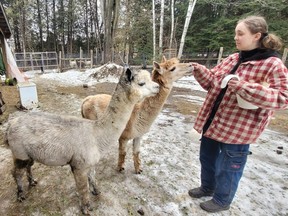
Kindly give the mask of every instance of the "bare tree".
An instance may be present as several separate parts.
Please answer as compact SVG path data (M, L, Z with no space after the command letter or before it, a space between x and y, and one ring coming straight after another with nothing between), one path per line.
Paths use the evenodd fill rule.
M112 45L111 28L112 28L111 24L112 14L113 4L113 0L104 0L102 12L103 16L104 32L105 37L103 51L104 56L103 57L103 63L105 63L110 60L111 60L111 58L112 52L111 54Z
M115 36L116 29L118 24L118 20L120 7L120 0L102 0L100 6L102 10L101 12L104 25L104 38L105 36L103 51L104 56L103 57L103 63L105 63L109 61L113 61L114 40Z
M185 39L188 27L189 27L190 20L195 6L197 0L189 0L189 4L188 8L185 22L183 31L181 39L180 44L178 55L179 60L180 59L182 55L183 51L184 43L185 43Z
M87 0L84 0L83 4L84 8L84 30L86 35L87 45L87 51L91 50L90 49L90 42L89 27L90 24L89 13L88 3Z
M38 24L39 32L40 36L39 34L40 39L39 37L40 41L40 49L42 50L40 50L42 53L43 49L43 31L42 24L41 13L42 15L40 8L41 7L40 4L39 0L37 0L37 5L38 17L37 15L38 19Z
M52 29L53 27L54 42L54 46L56 51L58 52L58 48L57 37L57 29L56 14L56 5L55 0L53 0L52 4L53 12L52 27L53 25Z
M170 36L169 49L170 50L172 49L172 45L174 37L174 0L171 0L171 32ZM169 51L169 58L171 58L170 53Z
M124 39L124 55L123 60L125 57L125 63L128 63L129 65L130 47L130 34L129 34L131 26L131 0L126 0L125 5L126 10L126 14L124 20L125 24Z
M67 45L67 50L70 52L68 53L73 53L73 45L74 27L74 11L75 9L74 0L70 0L68 1L68 5L67 22L67 40L68 38Z
M161 8L160 19L160 23L159 38L159 55L162 55L163 41L163 33L164 17L164 8L165 0L161 0Z
M24 8L22 5L22 1L17 1L13 6L14 13L10 16L12 17L13 29L12 28L14 38L15 50L15 51L20 52L21 50L21 45L26 42L25 38L23 38L24 40L21 40L21 34L23 33L25 25L22 23L23 19L22 17L25 16L25 12L21 10L25 9ZM24 1L23 4L24 6ZM22 43L20 42L22 41Z
M153 60L155 60L156 54L156 25L155 21L156 23L155 18L155 0L152 0L152 6L153 22Z
M99 13L98 6L98 0L90 0L89 2L91 10L91 16L92 18L95 31L95 36L97 40L97 48L100 50L102 50L101 35L101 27L102 25L100 20L104 21L103 20L103 14L101 13ZM101 1L99 2L100 6L100 11L101 11L105 10L102 8L103 2ZM100 18L100 15L102 15L102 19L98 19ZM94 9L94 10L92 9L93 7Z
M59 22L59 32L61 40L61 45L62 57L66 56L65 55L64 52L66 51L64 50L65 44L65 28L64 30L65 24L65 15L64 4L63 0L59 0L59 18L58 16Z
M49 37L49 33L50 35L49 30L49 19L50 21L49 17L49 13L48 9L49 3L48 5L48 0L45 0L45 10L46 24L46 28L47 40ZM48 48L50 48L46 46L46 50Z
M116 37L116 32L118 25L119 18L120 4L120 0L114 0L113 4L113 8L112 25L111 33L112 41L111 39L112 43L111 47L112 59L110 60L114 61L114 55L115 49L114 51L115 46L114 48L115 41L114 41Z

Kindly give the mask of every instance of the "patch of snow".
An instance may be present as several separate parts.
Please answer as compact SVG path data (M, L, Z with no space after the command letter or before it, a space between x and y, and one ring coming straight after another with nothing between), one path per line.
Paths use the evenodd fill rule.
M195 76L185 76L175 82L173 85L174 87L185 88L193 90L201 91L206 92L198 83L194 77Z

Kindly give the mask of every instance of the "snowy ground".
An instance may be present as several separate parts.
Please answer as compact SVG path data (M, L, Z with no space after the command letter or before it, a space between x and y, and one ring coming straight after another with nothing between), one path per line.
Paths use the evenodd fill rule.
M143 212L148 216L168 216L196 215L203 216L208 214L199 207L199 203L210 198L192 199L187 193L189 189L199 186L200 165L198 160L199 154L199 135L192 129L195 118L192 114L196 110L191 110L191 115L185 115L173 110L170 106L165 106L150 130L143 138L141 149L141 155L144 172L140 175L134 174L131 144L129 150L124 174L116 172L117 154L117 146L101 162L97 168L99 188L102 192L99 199L91 199L95 208L91 215L115 216L138 215ZM230 210L209 215L260 216L265 215L288 216L288 136L271 130L266 130L255 144L251 145L251 150L253 154L249 156L248 161L235 198ZM47 73L35 76L34 72L26 74L36 83L50 83L52 89L54 84L57 80L57 85L70 86L81 86L87 82L91 87L96 81L87 77L96 70L92 69L83 72L73 70L63 73ZM46 207L41 207L45 201L40 199L38 205L27 214L22 211L20 215L78 215L79 211L77 199L73 202L63 202L58 205L67 205L67 207L59 210ZM14 202L15 193L8 197L8 189L1 187L1 195L6 194L6 198L1 197L0 210L0 215L11 215L11 207L16 208L20 206ZM82 98L76 95L64 96L62 97L69 109L69 113L79 113ZM185 100L189 103L199 105L204 101L202 96L185 95L174 93L167 101L168 105L172 103L177 99ZM203 91L192 77L185 77L176 82L174 86L178 88L199 91ZM72 176L68 168L59 168L60 172L65 172L67 179L60 182L68 186L63 190L71 191L70 198L75 196L75 187ZM7 158L10 150L0 147L2 152L0 162L11 165L11 161ZM45 178L51 172L50 168L43 176L36 176L39 182L38 189L47 185ZM55 193L56 186L51 186L50 190L40 197L44 198ZM111 76L96 82L117 82L117 78ZM8 172L1 170L1 181L8 181ZM283 147L282 155L276 153L277 147ZM10 190L15 189L14 182L10 180ZM61 114L63 110L52 110ZM28 195L32 197L36 190ZM27 199L25 206L30 205ZM37 165L42 169L42 165ZM0 169L5 169L1 165ZM60 96L56 99L61 100Z

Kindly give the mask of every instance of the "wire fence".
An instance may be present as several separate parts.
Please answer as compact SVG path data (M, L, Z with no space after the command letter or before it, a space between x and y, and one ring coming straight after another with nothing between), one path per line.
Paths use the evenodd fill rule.
M49 52L37 52L15 53L15 60L19 69L24 72L30 70L41 70L43 73L45 70L56 69L62 71L68 70L74 68L80 69L91 68L95 67L101 64L102 60L102 53L90 51L90 53L85 53L80 49L80 53L68 54L63 55L61 51L57 54L57 53L53 51ZM231 53L225 53L222 46L218 51L209 53L205 52L197 52L183 53L183 54L180 60L182 62L197 62L204 65L208 67L212 67L220 63L223 58L227 57ZM138 54L139 53L134 54L134 58L128 62L125 62L125 53L118 53L113 55L113 62L121 65L125 63L132 65L141 65L145 68L147 64L148 64L154 61L148 58L144 53ZM177 49L167 49L163 51L162 55L169 59L173 57L177 57ZM281 56L283 63L288 67L288 62L287 58L288 48L285 48Z
M15 53L15 60L18 67L20 71L37 70L41 70L43 71L49 69L57 69L58 67L58 57L56 52L26 52L24 53Z

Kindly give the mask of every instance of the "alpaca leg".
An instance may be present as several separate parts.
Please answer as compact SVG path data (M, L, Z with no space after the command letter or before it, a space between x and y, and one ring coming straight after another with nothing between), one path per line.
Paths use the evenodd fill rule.
M37 185L37 181L33 178L32 171L31 172L32 168L32 167L34 163L34 162L32 159L27 165L26 167L27 177L29 183L29 187L32 187Z
M138 138L133 139L133 154L134 166L136 174L141 174L141 173L143 170L141 168L140 151L140 149L141 137L136 137Z
M97 186L96 181L95 175L96 173L94 167L93 170L92 168L88 174L88 179L89 185L91 189L92 194L96 196L100 194L101 192L98 190L96 184Z
M25 200L25 197L23 189L22 177L23 177L25 170L25 168L29 162L28 160L22 161L24 160L20 160L16 159L14 161L14 171L13 169L12 174L14 178L17 185L17 199L20 203L21 202Z
M90 206L89 197L88 178L88 171L87 169L83 170L75 169L72 168L76 184L77 189L80 196L81 202L81 210L84 215L89 215L89 211L92 211L92 209Z
M128 140L126 139L121 139L120 137L119 142L119 148L118 163L118 171L120 172L124 170L126 168L124 168L126 153L126 148Z

